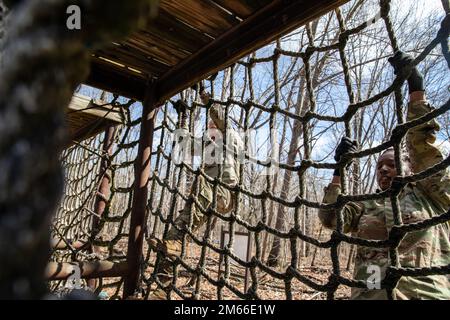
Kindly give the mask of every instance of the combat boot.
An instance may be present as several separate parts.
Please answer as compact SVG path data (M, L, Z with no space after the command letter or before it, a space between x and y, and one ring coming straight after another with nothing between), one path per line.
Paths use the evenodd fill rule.
M180 257L181 254L182 244L180 240L167 240L161 241L160 239L154 238L150 238L148 241L149 247L154 251L162 253L165 258L167 258L172 261L176 260L177 257Z
M159 287L156 289L149 295L148 300L168 300L168 298L166 292L161 288Z
M182 244L180 240L166 240L162 241L156 238L150 238L148 241L149 247L156 252L160 252L163 256L162 260L158 266L157 275L159 280L163 285L164 287L168 287L171 282L173 277L172 262L176 260L181 254ZM149 300L166 300L168 299L166 291L162 288L158 286L151 294L149 297Z

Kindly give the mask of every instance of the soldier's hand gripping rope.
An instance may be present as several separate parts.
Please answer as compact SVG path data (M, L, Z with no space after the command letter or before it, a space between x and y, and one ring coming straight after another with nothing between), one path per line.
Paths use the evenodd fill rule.
M179 101L175 102L174 107L178 115L178 124L179 128L186 128L187 126L187 112L188 106L186 102L182 100L177 100Z
M407 71L407 66L411 67L414 60L412 56L402 51L397 51L393 57L389 58L389 63L393 66L395 75L398 75L402 73ZM425 91L424 88L424 84L423 77L416 67L412 67L411 74L408 79L409 93L416 92L421 92Z
M358 149L358 145L357 141L349 139L348 137L343 137L336 149L335 156L334 158L336 162L340 162L343 155L344 155L351 152L356 152ZM340 176L340 171L338 167L334 172L334 176ZM350 163L346 166L348 167L351 163Z

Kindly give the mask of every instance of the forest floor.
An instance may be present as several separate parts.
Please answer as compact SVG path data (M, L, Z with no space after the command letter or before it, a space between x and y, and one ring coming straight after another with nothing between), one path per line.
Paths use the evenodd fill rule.
M317 255L314 266L311 266L311 257L299 259L299 266L297 269L301 275L306 277L317 284L326 284L332 272L332 265L329 256L329 250L320 250ZM275 278L257 268L258 284L257 294L261 300L286 300L286 290L284 280ZM327 293L318 291L312 288L296 279L293 279L291 285L292 296L294 300L323 300L327 299ZM186 296L190 296L195 292L196 286L196 280L190 272L180 266L177 281L177 286ZM245 291L245 268L230 263L230 283L242 293ZM219 255L211 250L207 250L205 262L205 269L208 275L215 280L218 280L219 264L220 259ZM216 300L218 297L217 287L206 279L202 277L198 287L200 300ZM201 254L201 247L197 247L188 249L187 256L184 260L192 269L198 265ZM334 299L350 299L350 288L342 285L336 291ZM341 275L346 278L352 279L352 271L345 268L347 262L346 257L342 256L340 261L341 267ZM222 293L223 300L237 300L241 299L228 288L223 288ZM155 260L155 255L153 252L149 261L150 266L145 272L145 277L150 278ZM110 297L113 296L117 289L113 288L105 288L104 290ZM183 299L178 295L172 292L171 299L176 300ZM287 265L274 269L281 273L286 270ZM248 279L249 287L251 284L251 277L248 273ZM152 284L150 290L152 291L156 288L156 284ZM224 270L223 263L220 270Z

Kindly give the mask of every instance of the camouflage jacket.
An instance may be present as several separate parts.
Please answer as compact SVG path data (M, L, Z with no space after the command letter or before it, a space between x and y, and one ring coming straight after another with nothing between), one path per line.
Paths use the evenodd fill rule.
M230 185L235 185L239 182L240 170L240 164L244 157L244 145L242 139L234 129L228 129L226 133L226 140L223 139L223 134L218 130L211 130L209 134L215 136L213 141L206 132L203 138L193 138L186 128L180 135L174 139L179 142L176 146L178 154L177 157L180 158L180 150L182 154L182 158L185 163L190 163L192 156L198 156L203 157L202 165L205 171L205 174L212 178L218 177L220 170L222 166L222 175L221 180ZM180 138L185 141L180 144ZM189 137L191 139L185 139Z
M244 155L244 145L241 138L234 129L228 129L226 135L226 140L217 140L217 139L206 146L205 157L211 159L216 159L209 163L206 159L204 162L205 173L212 178L218 177L220 165L222 168L222 173L221 180L226 183L231 185L235 185L239 183L240 171L240 160ZM223 146L225 143L225 149Z
M450 181L449 172L445 171L416 183L407 185L399 196L402 219L404 224L416 223L447 212L450 207ZM401 266L415 268L437 266L445 266L450 264L450 233L448 224L441 224L426 230L408 233L401 242L399 248L399 258ZM353 236L370 240L384 240L388 238L388 233L394 224L392 207L389 199L347 203L343 210L344 232L351 232ZM434 120L409 130L407 137L407 144L413 172L420 172L443 160L443 156L437 147L433 145L436 139L435 134L439 127L438 123ZM394 298L399 299L450 299L450 276L402 277L394 291ZM368 281L372 273L372 266L378 266L383 280L387 268L390 264L388 250L384 248L371 248L358 246L354 272L355 280ZM385 290L352 288L352 299L386 299L387 295ZM410 103L408 110L408 122L429 112L432 108L424 101ZM319 214L320 220L326 227L335 228L336 224L335 213L331 210L321 210ZM338 185L332 184L325 189L324 203L334 203L341 191Z

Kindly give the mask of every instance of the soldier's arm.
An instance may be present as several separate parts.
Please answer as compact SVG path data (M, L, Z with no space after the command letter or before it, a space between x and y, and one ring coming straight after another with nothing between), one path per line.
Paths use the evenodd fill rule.
M440 128L435 119L416 127L408 131L407 138L408 149L411 161L411 168L414 173L418 173L438 163L443 160L443 156L439 149L434 145L436 138L436 134ZM426 114L433 109L426 101L423 76L417 67L413 67L407 80L410 94L410 102L408 109L407 120L410 121L418 118ZM438 205L442 206L446 210L450 205L450 187L449 176L447 172L441 172L422 181L418 184L429 197ZM394 69L394 73L397 75L403 71L405 67L412 64L413 60L412 56L401 51L397 51L389 60Z
M223 177L228 184L233 185L237 184L239 182L240 172L240 164L244 162L245 156L244 144L238 133L231 128L227 130L226 149L226 154L225 158L226 164L230 165L228 171L224 173Z
M174 103L174 107L177 112L179 118L178 123L177 130L175 133L175 140L177 151L181 148L186 156L202 156L202 138L198 138L192 135L189 130L188 123L188 105L184 100L179 100Z
M414 173L418 173L431 167L444 159L443 154L435 144L437 132L441 129L435 118L433 120L413 128L408 131L407 138L408 149L411 162L411 168ZM445 208L450 207L450 179L448 171L443 171L439 173L421 181L418 183L426 194ZM408 107L407 120L410 121L420 117L431 111L432 107L426 102L425 93L422 91L411 92L410 98L410 102Z
M344 207L342 211L343 221L343 229L344 233L351 232L356 230L359 219L364 211L364 207L362 204L354 202L348 202ZM332 181L330 185L325 188L325 194L322 203L325 204L331 204L335 203L338 197L341 193L340 178L339 176L334 176ZM334 209L319 209L319 218L324 227L331 229L336 229L337 211Z

